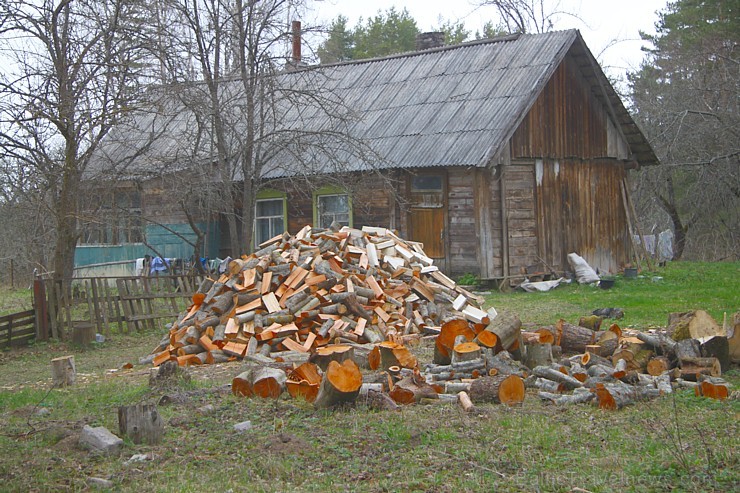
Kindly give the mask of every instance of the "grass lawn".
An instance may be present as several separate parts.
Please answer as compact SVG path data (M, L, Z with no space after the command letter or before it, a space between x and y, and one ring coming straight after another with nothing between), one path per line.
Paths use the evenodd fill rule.
M310 404L283 396L275 402L233 397L224 386L239 372L240 362L192 368L192 382L167 391L152 391L147 384L148 368L136 364L160 339L159 331L133 335L120 335L87 349L59 343L39 343L28 348L0 353L0 471L3 491L74 491L87 489L87 477L101 477L113 481L115 491L234 491L501 492L736 491L740 488L740 458L738 451L740 400L717 401L699 398L686 390L609 413L584 404L561 407L543 404L530 390L521 407L482 405L469 415L454 404L408 406L397 412L369 410L364 403L334 411L315 411ZM561 318L571 322L599 307L622 307L626 314L620 324L641 328L665 323L669 312L703 308L720 321L740 309L740 293L737 286L740 264L674 263L639 280L618 279L611 291L573 285L560 287L549 293L491 293L487 298L488 305L517 312L525 323L549 325ZM166 424L165 440L157 446L136 445L126 440L121 457L94 456L75 444L82 425L104 426L117 434L117 406L159 400L165 392L175 401L158 407ZM78 384L70 388L50 390L49 359L73 353L78 369ZM237 434L232 425L249 419L253 428ZM428 362L431 340L414 350ZM726 375L735 390L740 382L740 372L736 369ZM142 462L126 463L135 454L147 455ZM120 369L127 361L135 364L133 370Z

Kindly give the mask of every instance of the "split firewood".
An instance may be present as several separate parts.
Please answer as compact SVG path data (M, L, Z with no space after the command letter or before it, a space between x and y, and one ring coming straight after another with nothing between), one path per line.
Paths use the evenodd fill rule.
M728 382L721 378L702 375L699 379L698 385L694 389L696 395L721 400L727 399L729 396L729 386Z
M418 363L416 357L412 355L408 349L403 345L388 341L383 341L375 347L379 350L380 362L379 369L386 370L393 366L398 366L402 368L414 368L418 366Z
M451 363L451 357L455 341L458 335L463 335L468 340L474 340L475 334L466 320L460 319L454 319L442 325L440 333L437 337L435 343L435 348L433 361L435 364L446 365Z
M285 371L275 368L264 366L253 366L241 373L232 380L232 392L234 395L250 397L257 396L264 398L278 398L283 392L287 378Z
M306 362L297 367L288 373L286 381L286 387L291 396L296 399L299 396L309 402L314 402L317 397L322 378L316 365L312 363Z
M498 404L505 404L512 405L521 404L525 397L525 387L523 379L519 376L514 374L508 375L499 374L494 376L487 376L476 379L471 382L470 389L470 397L473 402L492 402Z
M344 403L353 402L359 394L360 389L362 385L362 375L359 368L352 359L346 359L341 364L336 361L330 361L328 366L323 376L319 391L313 406L317 408L329 408Z

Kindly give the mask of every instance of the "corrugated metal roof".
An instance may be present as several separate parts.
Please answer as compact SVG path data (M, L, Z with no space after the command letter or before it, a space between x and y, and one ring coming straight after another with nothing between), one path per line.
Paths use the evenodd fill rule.
M585 47L578 31L571 30L544 34L511 36L377 59L317 67L282 74L276 78L277 86L293 89L280 98L276 113L281 130L307 131L315 136L325 130L346 131L354 138L363 139L380 159L371 161L360 153L345 150L341 170L363 170L371 166L410 168L445 166L484 166L510 137L569 48L578 40ZM178 152L193 159L208 161L212 150L207 138L198 141L194 136L195 116L168 91L159 103L160 111L140 116L132 128L112 132L102 151L112 160L130 153L136 142L150 144L150 148L134 167L141 170L172 159ZM267 146L277 146L277 150L264 148L278 160L265 167L264 178L272 178L301 173L295 156L310 148L312 139L308 137L299 145L276 136ZM240 86L234 82L224 85L224 91L238 103ZM238 122L242 110L239 104L233 104L225 117ZM297 96L302 90L334 102L316 103L312 98ZM232 133L231 138L239 139L244 128L242 121ZM318 159L328 151L311 149ZM204 142L199 149L188 149L196 142ZM155 142L147 142L152 134L157 136Z

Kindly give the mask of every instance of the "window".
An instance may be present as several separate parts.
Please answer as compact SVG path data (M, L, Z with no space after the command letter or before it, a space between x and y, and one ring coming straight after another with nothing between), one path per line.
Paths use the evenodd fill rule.
M284 232L285 230L284 198L272 198L268 199L258 199L256 203L255 222L255 237L254 244L258 245Z
M90 208L82 214L82 225L81 244L103 244L114 245L130 243L138 243L143 241L140 192L136 191L115 191L112 196L91 198L88 202Z
M318 228L329 228L331 224L335 221L344 226L351 226L351 210L349 196L346 194L327 194L323 195L317 195L316 202Z

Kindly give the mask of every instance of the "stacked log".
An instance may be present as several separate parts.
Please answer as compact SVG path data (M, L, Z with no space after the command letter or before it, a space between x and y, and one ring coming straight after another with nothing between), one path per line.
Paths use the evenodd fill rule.
M193 297L193 304L178 317L150 357L155 367L170 359L183 366L211 363L261 354L280 361L298 354L312 355L335 344L375 344L385 341L402 341L428 334L436 334L447 321L458 320L462 325L488 324L495 315L480 309L481 299L465 290L437 269L418 243L404 240L386 228L366 228L317 229L307 226L294 236L285 233L263 243L255 253L231 261L226 272L217 279L208 279ZM452 347L444 349L448 357Z

